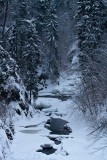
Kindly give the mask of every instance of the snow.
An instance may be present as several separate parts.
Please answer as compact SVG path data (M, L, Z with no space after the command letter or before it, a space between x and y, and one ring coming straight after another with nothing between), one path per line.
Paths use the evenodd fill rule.
M9 155L8 156L6 160L59 160L107 160L106 150L104 153L98 152L91 154L95 151L94 148L96 146L89 147L93 141L89 140L87 136L89 132L87 127L87 123L84 119L81 113L77 110L76 106L72 100L68 99L67 101L63 101L59 99L55 98L45 98L41 97L37 99L36 104L43 104L51 106L49 107L51 108L46 108L41 111L37 110L36 109L35 116L32 118L27 118L23 116L18 121L16 120L14 126L15 124L15 134L14 139L11 146L11 154ZM72 134L71 132L70 135L49 135L50 131L44 127L44 126L46 122L50 117L63 119L69 122L68 125L72 130ZM77 81L80 79L76 79L76 75L68 76L65 81L66 74L65 77L63 74L63 76L60 80L60 85L56 85L52 86L52 85L48 88L44 90L38 94L43 95L51 93L51 92L56 89L61 93L66 91L70 92L70 90L75 88L75 81L79 82ZM50 155L46 155L42 153L36 151L42 148L40 147L44 145L47 144L51 146L54 146L52 147L58 150L54 153ZM61 140L61 144L57 145L52 141L47 136L56 137ZM74 83L74 85L70 86L71 83ZM46 113L50 113L51 112L50 116ZM27 127L25 126L30 126L31 124L31 127Z
M0 160L5 160L3 159L5 156L6 158L10 151L9 148L10 143L6 135L5 130L6 127L0 119Z
M98 121L100 125L107 125L107 112L105 111L106 112L102 112L98 118Z
M0 44L0 50L3 51L4 51L4 50Z

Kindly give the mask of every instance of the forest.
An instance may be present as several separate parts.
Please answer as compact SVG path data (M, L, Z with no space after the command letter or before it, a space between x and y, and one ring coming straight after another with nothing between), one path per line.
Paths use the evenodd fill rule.
M60 160L58 159L65 160L106 160L107 158L107 73L107 0L22 0L0 0L0 160ZM92 151L95 155L91 155Z

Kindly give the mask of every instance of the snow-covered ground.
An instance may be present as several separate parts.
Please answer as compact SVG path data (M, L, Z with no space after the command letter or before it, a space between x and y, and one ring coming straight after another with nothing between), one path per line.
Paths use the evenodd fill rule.
M63 101L59 99L55 98L44 98L42 97L37 99L36 103L37 105L42 104L46 104L44 105L50 106L50 108L46 108L41 111L37 110L34 117L29 119L24 117L23 117L18 121L15 122L15 134L13 142L11 146L11 153L8 157L7 160L107 160L107 156L106 152L107 150L104 152L96 152L95 154L94 145L90 147L89 147L93 141L94 140L90 141L87 136L89 132L88 129L87 124L82 116L76 108L76 106L72 100L73 99L68 99L67 101ZM72 128L72 132L68 135L50 135L56 137L57 137L61 140L61 144L57 145L52 141L48 138L50 131L43 126L50 117L59 118L60 118L69 122L69 126ZM51 93L56 90L61 92L67 92L71 93L71 92L75 91L75 85L78 81L77 77L74 75L67 77L66 76L62 78L61 79L60 85L52 86L40 92L40 95L45 95ZM55 153L54 153L50 155L46 155L42 153L36 151L41 148L40 146L46 144L50 144L56 149ZM24 126L31 126L29 125L36 125L29 128Z

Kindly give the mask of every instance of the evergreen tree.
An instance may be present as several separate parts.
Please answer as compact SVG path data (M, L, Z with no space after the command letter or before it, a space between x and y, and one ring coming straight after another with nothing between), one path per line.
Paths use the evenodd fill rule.
M53 79L53 82L59 76L58 65L58 58L59 60L58 54L58 50L57 45L59 37L58 34L58 26L57 19L56 4L57 3L52 0L38 0L37 3L37 11L36 26L38 34L41 40L42 55L42 59L43 71L44 69L46 73L46 75L47 73L51 80Z
M5 36L4 38L6 28L6 24L8 15L8 11L9 1L7 0L0 0L0 24L1 22L0 26L0 30L1 34L0 32L0 38L2 42L2 45L5 46Z
M79 0L78 3L78 11L77 16L76 16L78 21L77 24L77 30L79 43L78 44L81 51L82 51L80 55L79 54L80 64L81 66L83 71L85 71L85 69L88 70L89 62L92 60L94 60L94 56L93 51L94 50L98 47L101 37L102 33L102 19L104 12L103 4L100 1L96 0ZM89 73L87 71L85 72Z
M26 73L24 77L24 81L25 85L26 86L28 91L30 91L30 102L31 104L31 99L32 93L34 97L37 98L38 88L38 78L39 74L38 73L40 68L41 62L41 52L38 46L38 44L40 41L37 34L37 31L36 31L34 23L28 23L27 40L26 52L24 52L24 57L23 55L24 60L24 64L23 68L25 65L24 71L25 69Z
M105 11L103 3L99 0L79 0L78 3L78 12L76 16L78 22L76 28L77 26L78 40L78 45L80 49L79 58L80 67L82 75L81 80L82 82L81 97L82 95L81 99L83 99L84 104L81 105L84 106L88 108L91 114L97 114L97 106L103 102L105 96L102 91L104 88L102 90L101 86L105 86L104 83L105 83L102 79L102 73L105 71L101 71L100 66L101 68L102 61L101 57L100 59L102 52L100 51L101 39L101 38L103 34L102 26L103 22L104 14Z
M27 30L26 26L27 12L27 8L26 1L24 0L19 1L21 2L17 1L17 9L15 15L14 14L15 22L13 28L11 37L10 38L10 43L11 45L10 52L13 58L15 58L15 59L17 62L21 70L23 67L23 52L25 51L26 41L26 28Z
M20 97L22 93L21 93L19 88L18 85L22 84L20 79L17 73L18 69L18 67L16 63L10 56L8 52L6 52L0 45L0 58L1 56L0 63L0 102L2 102L2 104L9 105L10 102L15 101L20 101Z
M26 2L25 0L21 0L19 4L18 3L18 8L16 16L16 21L14 27L13 26L12 38L10 38L11 47L10 50L12 57L14 57L18 64L20 69L20 75L25 84L27 90L30 91L30 103L31 101L31 95L33 92L33 95L37 96L37 87L38 79L37 70L40 64L40 51L38 46L39 40L34 22L36 21L31 20L27 20L27 7Z
M13 100L18 100L20 99L18 87L17 89L13 88L9 82L9 80L10 82L13 76L16 81L17 77L17 73L16 75L17 67L16 62L12 59L11 58L9 54L0 46L0 58L1 56L0 63L0 101L4 101L3 100L8 104L11 100L15 101ZM12 94L14 94L11 92L15 92L16 90L16 97L18 98L13 97L15 98L12 98ZM14 84L13 85L14 87Z
M37 9L36 7L37 12L36 27L39 35L42 36L43 36L43 32L44 32L46 28L46 24L47 14L48 14L47 9L49 6L49 1L51 0L38 0L37 3Z
M59 63L58 47L58 41L59 37L58 32L58 28L57 17L55 5L54 7L52 3L51 4L48 12L47 27L47 36L48 52L48 66L49 76L51 80L56 81L56 80L59 76L59 69L58 71Z
M52 0L54 4L55 4L59 11L62 10L69 9L72 4L72 1L70 0L58 0L60 1L56 0Z

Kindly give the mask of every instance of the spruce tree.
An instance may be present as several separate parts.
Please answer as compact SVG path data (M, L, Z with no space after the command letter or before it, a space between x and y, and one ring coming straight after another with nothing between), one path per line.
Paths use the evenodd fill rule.
M17 62L21 70L23 67L23 52L25 51L26 41L26 28L27 30L26 26L27 12L27 7L26 0L22 0L20 1L21 2L17 1L17 8L16 12L14 16L15 20L15 22L13 26L12 33L10 39L10 45L11 43L10 49L10 53L12 56Z
M15 81L19 80L18 79L17 74L17 67L16 63L10 56L8 52L6 52L0 45L0 58L1 56L0 63L0 99L1 103L3 101L6 103L4 104L8 104L12 101L16 101L21 99L20 98L19 90L15 85ZM13 80L13 84L11 83Z
M24 64L26 73L24 77L24 82L26 87L29 92L30 90L30 102L31 104L31 99L32 93L34 97L37 98L38 90L38 86L39 80L38 82L39 74L38 74L41 64L41 52L38 46L38 45L40 41L38 37L37 32L35 28L35 24L32 22L33 23L28 23L27 40L26 53L25 51L23 56L24 60Z
M39 35L42 36L44 31L45 31L46 27L46 23L47 13L47 9L49 5L50 4L48 4L50 0L38 0L37 2L37 6L36 10L37 10L36 25L37 30Z
M58 32L58 27L57 18L56 9L54 5L52 4L54 3L51 3L48 11L47 27L47 37L48 53L48 68L49 76L52 81L56 81L59 76L59 69L58 71L59 64L59 60L58 45L58 41L59 37Z
M39 68L40 62L40 57L39 42L38 34L36 30L35 21L26 19L28 18L27 9L27 5L25 0L21 0L18 5L18 9L17 11L15 24L13 27L12 38L10 38L10 45L11 43L10 52L13 58L14 57L17 62L20 69L20 75L25 85L27 90L30 91L30 103L31 101L31 94L35 95L36 98L37 94L37 86L38 80L37 69Z
M78 12L76 18L77 16L77 30L79 43L78 44L81 51L82 51L80 55L79 54L80 66L81 66L83 71L87 70L89 65L89 62L92 60L94 60L94 56L93 52L99 45L99 41L100 43L101 36L103 32L102 31L102 25L103 9L104 9L102 3L100 1L94 0L79 0L78 3Z
M0 45L0 58L1 56L0 61L0 101L4 103L9 105L10 102L15 101L20 101L20 88L19 90L18 86L21 81L17 73L18 69L18 67L16 63L10 56L8 52L6 52Z

